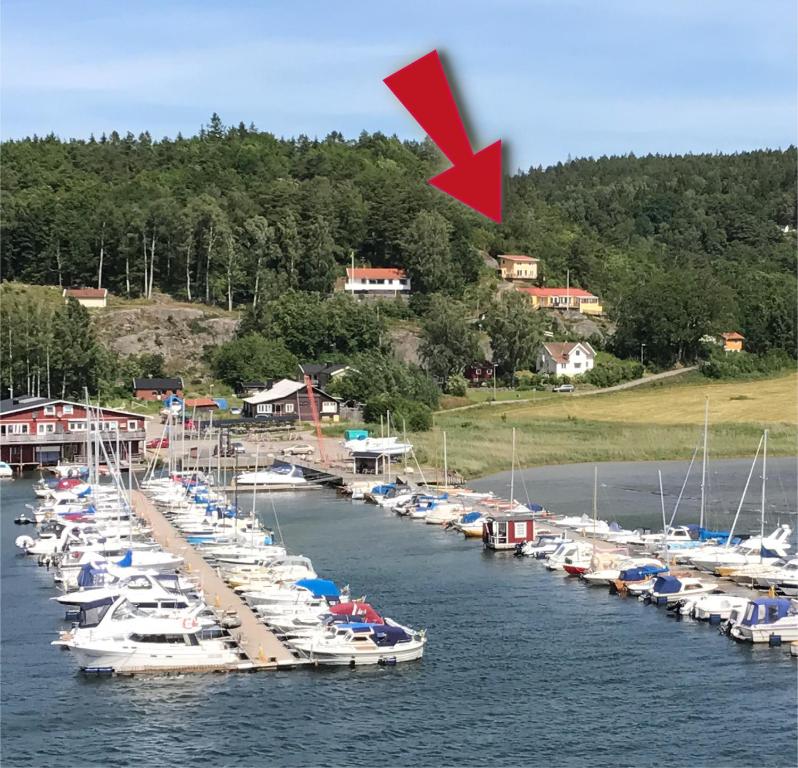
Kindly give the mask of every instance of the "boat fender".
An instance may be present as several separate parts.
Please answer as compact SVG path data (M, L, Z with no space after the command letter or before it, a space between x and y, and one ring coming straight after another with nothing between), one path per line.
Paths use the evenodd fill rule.
M183 628L188 629L193 628L197 626L197 621L192 618L184 618L182 622Z
M28 549L34 545L34 539L27 535L23 535L15 538L15 545L19 548L24 550Z
M721 621L721 617L720 614L710 614L709 619L709 624L712 625L720 625Z
M768 643L770 647L776 647L781 646L782 642L781 635L771 634L769 638Z

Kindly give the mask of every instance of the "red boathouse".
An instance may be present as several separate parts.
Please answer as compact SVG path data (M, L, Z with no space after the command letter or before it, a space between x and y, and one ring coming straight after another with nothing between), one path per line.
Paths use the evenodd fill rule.
M496 550L514 550L517 545L527 541L531 541L535 538L534 527L534 517L531 512L527 515L519 514L495 515L486 519L483 525L483 543L485 548Z

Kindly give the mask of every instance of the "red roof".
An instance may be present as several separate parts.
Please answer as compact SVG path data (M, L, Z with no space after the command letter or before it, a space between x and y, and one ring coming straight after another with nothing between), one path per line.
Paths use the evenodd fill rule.
M539 259L525 255L503 254L496 257L502 260L507 260L517 262L527 262L525 263L538 262Z
M720 334L724 340L741 340L739 341L746 340L744 336L737 332L728 332Z
M198 397L200 398L188 399L184 401L185 408L218 408L216 401L208 397Z
M532 296L541 297L564 297L568 296L578 298L598 298L584 289L576 288L523 287L518 289Z
M355 279L406 279L406 273L403 269L385 268L364 268L347 268L347 277Z
M107 297L107 289L103 288L73 288L73 289L64 289L64 295L78 299L102 299Z
M593 349L588 343L580 342L551 342L543 345L544 349L548 352L557 363L566 363L570 354L576 347L580 346L591 354L595 354Z

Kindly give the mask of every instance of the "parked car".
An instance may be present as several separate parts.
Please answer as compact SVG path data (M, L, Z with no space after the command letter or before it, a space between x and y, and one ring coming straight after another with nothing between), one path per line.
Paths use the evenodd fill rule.
M146 448L150 449L165 448L169 447L169 438L156 438L146 443Z
M242 442L234 441L223 446L221 454L224 457L232 457L238 454L239 455L246 453L246 449ZM219 445L215 445L213 452L213 456L219 456Z
M243 443L238 441L236 441L229 443L235 454L242 454L246 453L246 449Z
M240 416L243 410L239 407L232 407L230 410L230 414L234 416Z
M562 384L555 386L552 390L553 392L562 393L569 393L573 392L575 388L573 384Z
M283 455L297 456L309 456L315 452L314 446L307 444L289 445L281 450Z

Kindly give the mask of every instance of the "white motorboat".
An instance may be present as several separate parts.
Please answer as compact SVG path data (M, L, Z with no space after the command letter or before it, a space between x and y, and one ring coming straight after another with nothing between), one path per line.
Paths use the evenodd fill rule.
M290 583L283 583L275 584L256 590L243 592L241 596L251 607L281 605L285 606L307 604L320 599L325 599L331 602L339 600L341 596L341 592L335 584L329 580L314 578L309 578Z
M733 611L744 609L749 602L748 598L724 594L707 594L697 599L693 606L693 617L699 620L708 620L712 617L715 616L722 620L727 620Z
M575 561L582 561L586 559L588 563L593 553L593 543L577 541L566 541L557 548L557 550L548 557L545 563L547 570L564 570L565 565Z
M9 464L4 461L0 461L0 479L13 478L13 470Z
M317 632L310 635L289 640L290 644L311 660L321 665L351 666L385 664L392 664L415 660L422 658L426 639L425 632L415 632L386 619L384 624L355 623L343 624L333 624L320 628Z
M548 533L540 533L534 540L522 543L516 546L516 554L534 557L542 559L555 553L562 544L569 543L573 543L566 534Z
M784 584L789 584L798 581L798 559L794 558L780 566L776 565L767 570L757 573L754 577L754 586L761 589L767 589L771 587L779 587Z
M737 567L757 563L772 564L787 557L786 551L792 546L789 541L792 531L789 525L780 525L769 537L753 537L736 546L722 546L713 552L692 557L691 561L695 568L709 572L713 572L722 567Z
M603 557L597 552L591 562L591 569L580 576L586 583L599 586L607 586L620 578L622 572L628 570L636 568L655 568L663 571L667 570L666 566L658 559L643 557L630 557L624 554L615 554L609 553Z
M750 601L742 617L731 622L730 633L732 637L739 640L757 643L764 642L773 642L776 637L779 642L788 642L798 640L798 601L785 598L756 598Z
M274 465L271 469L254 472L243 472L236 476L235 483L239 486L253 486L265 488L276 487L280 488L301 487L309 484L299 467L292 465Z
M662 574L656 578L650 592L651 599L658 604L678 602L684 599L691 599L698 595L710 593L718 589L717 583L704 580L699 578L682 576L678 577L666 574Z
M75 629L63 633L53 644L68 649L75 657L82 670L104 669L120 672L145 672L186 668L231 669L250 666L235 647L220 639L206 640L200 638L201 624L196 618L142 613L122 597L114 602L107 598L82 606L80 621Z
M345 441L344 445L350 453L367 454L374 454L378 456L402 456L411 452L413 448L413 444L401 442L396 436L379 438L373 437Z
M186 588L193 589L193 585L182 583L178 576L173 574L159 574L148 572L137 573L100 586L83 587L51 599L63 605L74 608L105 598L125 597L130 603L141 610L177 609L186 609L198 603L199 596L195 593L189 592ZM93 566L88 566L89 575ZM102 571L101 565L98 570Z

